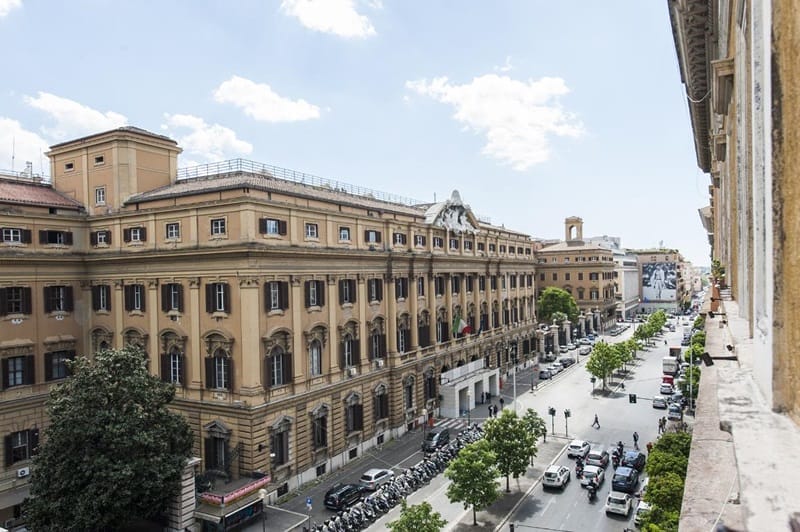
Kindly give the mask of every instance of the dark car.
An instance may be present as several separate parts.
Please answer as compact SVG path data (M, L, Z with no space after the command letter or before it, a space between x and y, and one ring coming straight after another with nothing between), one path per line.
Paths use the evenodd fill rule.
M633 450L625 452L621 461L621 465L624 467L632 468L639 472L641 472L644 468L646 460L646 456L642 453L638 451Z
M561 357L558 362L565 368L566 368L575 363L575 359L568 357Z
M539 371L539 379L542 380L550 379L552 376L550 370L546 369Z
M433 452L449 443L449 429L445 428L436 428L428 432L422 444L422 450L426 452Z
M629 467L618 467L616 470L612 479L612 491L620 491L631 494L635 492L638 485L639 476L638 471Z
M336 511L340 511L348 507L361 500L364 488L356 484L342 484L340 483L335 485L325 493L324 503L326 508Z

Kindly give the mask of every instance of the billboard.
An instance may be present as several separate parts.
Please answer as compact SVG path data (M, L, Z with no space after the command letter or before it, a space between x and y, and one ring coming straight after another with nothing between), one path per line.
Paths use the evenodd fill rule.
M651 262L642 264L642 293L644 302L663 301L675 301L677 292L677 266L675 262Z

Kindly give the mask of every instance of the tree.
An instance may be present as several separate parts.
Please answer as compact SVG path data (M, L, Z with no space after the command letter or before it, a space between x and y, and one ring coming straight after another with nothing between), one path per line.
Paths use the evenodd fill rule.
M647 459L646 468L649 477L654 477L668 472L675 473L685 476L686 470L688 466L688 457L678 454L673 454L653 448L649 454Z
M666 472L650 479L643 498L648 502L654 502L656 506L668 512L672 511L679 512L681 507L684 487L684 479L678 474L671 472Z
M185 418L167 409L175 394L174 386L163 382L148 373L146 355L137 348L129 346L120 350L109 350L96 353L93 361L81 356L70 364L71 377L51 391L47 403L47 410L51 423L45 431L44 442L34 459L30 498L26 507L28 522L33 530L113 530L134 519L151 517L164 511L173 496L178 493L182 471L192 449L192 435Z
M473 524L477 526L476 510L486 508L500 496L498 489L499 483L495 480L498 474L496 466L496 456L492 451L489 444L484 438L464 447L450 463L445 471L445 477L452 481L448 487L446 493L450 502L463 502L466 507L472 506L473 514Z
M539 311L539 318L541 322L551 322L555 313L560 312L566 315L570 322L576 323L579 315L579 310L572 295L568 292L562 289L555 287L547 287L539 298L537 304Z
M633 354L629 344L625 340L612 345L620 365L618 367L624 367L633 360Z
M527 424L522 421L513 410L503 410L499 417L487 420L484 426L484 438L489 444L497 459L496 465L500 473L506 477L506 492L510 492L510 474L517 478L526 472L530 457L536 453L536 443L533 433L528 430Z
M602 341L596 343L589 358L586 363L586 368L589 373L597 378L602 380L603 384L603 389L607 389L607 379L612 372L620 366L619 360L616 350L610 345Z
M394 532L439 532L443 527L447 525L447 521L443 519L440 513L434 511L430 503L424 502L416 505L408 506L404 498L401 502L401 513L397 520L387 523L386 527Z
M686 370L685 380L680 383L680 389L684 396L689 396L689 383L691 383L691 400L698 398L699 388L699 384L701 373L700 367L690 365Z
M535 442L546 434L546 422L533 408L528 408L525 414L522 418L522 421L527 429L533 436ZM534 449L534 452L538 452L538 449Z
M656 441L653 447L653 451L660 451L670 454L681 455L688 459L690 452L692 437L690 433L665 433Z

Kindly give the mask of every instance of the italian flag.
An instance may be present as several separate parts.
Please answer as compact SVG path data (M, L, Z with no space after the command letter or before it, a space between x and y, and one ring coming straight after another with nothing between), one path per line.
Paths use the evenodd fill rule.
M464 335L472 333L472 329L463 319L460 314L455 316L452 327L454 332L456 332L460 335Z

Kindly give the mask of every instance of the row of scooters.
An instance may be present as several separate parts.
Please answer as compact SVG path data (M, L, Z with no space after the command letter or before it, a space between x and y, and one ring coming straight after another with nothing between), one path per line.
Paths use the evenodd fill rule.
M397 476L393 480L382 485L374 492L357 503L321 524L311 526L311 532L356 532L366 528L376 520L388 512L414 491L430 482L432 478L444 471L449 463L463 447L480 439L483 435L483 430L476 423L460 433L456 438L441 448L426 455L423 460Z

